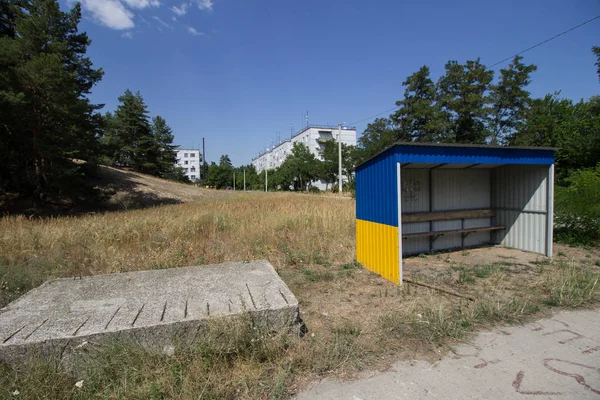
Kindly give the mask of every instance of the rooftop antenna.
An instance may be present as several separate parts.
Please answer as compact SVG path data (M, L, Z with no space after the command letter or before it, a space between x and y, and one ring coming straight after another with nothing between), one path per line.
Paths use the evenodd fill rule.
M306 127L310 126L309 125L309 114L307 109L306 114Z
M290 125L290 140L293 136L293 126L291 122Z

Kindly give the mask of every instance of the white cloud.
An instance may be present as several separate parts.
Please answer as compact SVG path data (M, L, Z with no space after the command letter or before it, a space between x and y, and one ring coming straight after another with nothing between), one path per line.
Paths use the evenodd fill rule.
M206 36L206 33L200 32L198 31L194 28L190 26L188 26L187 29L190 34L194 36Z
M133 14L124 7L122 3L117 0L82 0L83 8L91 13L94 19L101 24L113 29L120 30L130 29L134 27Z
M160 1L158 0L124 0L124 1L129 7L137 9L143 9L149 7L156 7L160 6Z
M160 25L158 27L160 31L161 27L160 26L173 30L174 30L173 26L172 26L164 21L158 17L156 16L151 17L156 20Z
M131 39L133 39L133 33L131 31L127 31L123 33L120 35L124 38Z
M213 1L211 0L197 0L197 2L199 9L204 10L212 10L213 8Z
M173 6L170 8L176 15L181 16L185 15L189 6L189 4L187 3L182 3L180 7L174 6Z

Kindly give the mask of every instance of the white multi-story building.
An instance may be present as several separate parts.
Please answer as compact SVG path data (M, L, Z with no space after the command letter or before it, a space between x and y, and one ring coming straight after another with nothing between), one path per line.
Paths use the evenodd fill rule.
M203 161L201 152L197 149L179 149L177 152L177 165L183 168L185 175L193 182L200 179L200 168Z
M273 145L264 151L257 157L251 161L258 173L266 169L273 169L278 168L291 153L294 143L299 142L307 146L309 149L317 158L322 160L321 153L323 146L319 141L328 140L333 140L338 141L338 126L309 125L295 134L289 139L283 141L277 145ZM346 145L356 146L356 128L350 127L342 127L341 134L341 142ZM326 189L326 182L317 181L312 184L322 190Z

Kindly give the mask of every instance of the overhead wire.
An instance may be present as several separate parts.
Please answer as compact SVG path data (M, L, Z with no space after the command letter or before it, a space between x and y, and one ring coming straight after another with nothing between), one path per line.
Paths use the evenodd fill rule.
M496 66L512 59L515 57L520 55L540 46L549 42L555 39L579 28L600 18L600 15L598 15L586 21L556 35L543 41L536 44L509 57L503 59L489 66L488 69L490 69ZM389 109L363 119L347 124L351 126L379 116L388 112L393 111L399 108L399 106L396 106Z

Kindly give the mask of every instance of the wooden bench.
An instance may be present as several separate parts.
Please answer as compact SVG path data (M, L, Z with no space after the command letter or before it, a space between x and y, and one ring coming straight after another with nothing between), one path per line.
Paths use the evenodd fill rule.
M438 221L461 220L464 226L464 219L493 218L496 216L496 211L491 209L481 209L479 210L449 211L407 214L402 214L402 223L413 223ZM505 226L489 226L485 227L479 227L455 229L450 230L434 231L411 233L402 234L403 239L419 237L433 237L433 240L440 236L451 234L462 234L463 238L472 233L478 232L489 231L504 230Z

